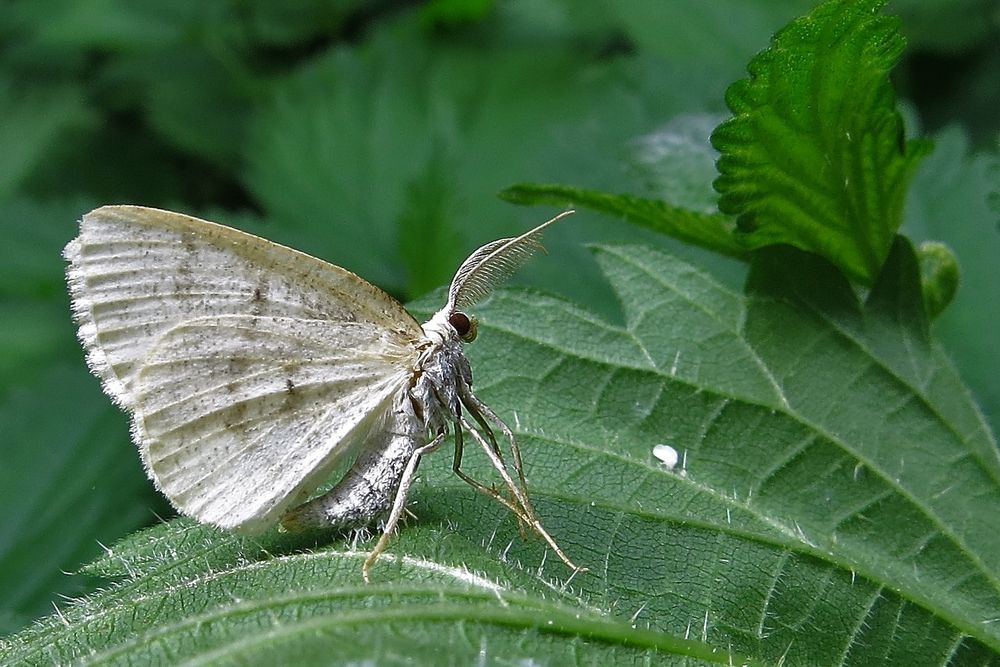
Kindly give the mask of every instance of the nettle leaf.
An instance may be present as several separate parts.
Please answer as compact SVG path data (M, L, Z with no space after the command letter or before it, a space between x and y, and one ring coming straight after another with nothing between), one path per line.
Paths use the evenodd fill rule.
M626 194L609 193L556 184L523 183L511 186L500 192L498 196L507 201L521 205L548 204L575 207L581 207L619 217L631 223L728 256L746 258L749 251L734 234L735 226L731 218L722 215L700 212L669 204L663 201Z
M721 193L720 210L734 215L752 248L784 243L823 255L852 277L869 285L876 279L901 222L907 186L918 162L931 148L926 141L904 140L903 122L895 107L895 95L888 76L904 47L898 19L879 13L886 0L827 0L806 16L796 20L775 35L770 47L753 58L748 67L750 77L731 85L725 98L734 116L713 133L713 143L721 153L716 189Z
M943 353L929 336L922 310L917 259L907 241L899 239L867 303L860 303L840 272L820 258L788 247L765 250L754 262L747 296L726 289L695 268L660 252L637 246L597 247L595 256L622 303L626 324L617 326L552 296L503 290L476 312L483 322L479 342L469 347L481 396L506 417L519 435L538 512L563 548L591 571L574 576L535 539L521 540L513 516L454 477L447 452L426 460L410 506L415 515L374 568L372 585L362 584L360 566L370 542L273 534L245 539L179 520L127 538L86 571L112 579L104 589L0 644L6 664L198 662L204 664L346 663L397 664L519 664L1000 665L1000 463L995 441ZM667 470L650 453L657 444L669 444L682 454L680 466ZM491 480L485 457L466 451L469 474Z

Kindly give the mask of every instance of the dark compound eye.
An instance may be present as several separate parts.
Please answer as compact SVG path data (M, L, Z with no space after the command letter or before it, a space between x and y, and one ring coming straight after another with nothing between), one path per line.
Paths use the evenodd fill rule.
M449 318L449 322L456 331L460 337L467 335L471 328L472 324L470 318L464 313L455 311Z
M459 337L466 342L471 342L476 338L477 332L476 319L468 317L465 313L457 311L450 315L449 320L450 325L454 328Z

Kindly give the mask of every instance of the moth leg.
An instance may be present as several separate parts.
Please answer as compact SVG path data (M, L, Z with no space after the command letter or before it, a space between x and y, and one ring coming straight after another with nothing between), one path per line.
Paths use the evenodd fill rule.
M525 516L522 510L508 501L507 499L499 495L495 488L490 486L485 485L461 470L461 465L463 457L463 448L464 442L462 421L456 421L454 425L455 431L455 455L453 461L453 472L462 480L477 490L498 500L502 503L516 515L520 521L524 521ZM499 452L494 448L494 452L499 456Z
M530 496L528 492L526 480L521 463L520 451L513 434L507 426L488 406L483 403L469 391L465 391L471 398L469 403L465 404L468 412L473 416L485 434L486 438L491 445L494 451L506 467L506 463L503 459L500 448L492 429L483 414L484 410L500 425L511 445L511 450L514 458L514 462L525 498L530 502ZM519 517L519 529L522 539L527 539L530 522ZM526 509L533 513L533 508L529 505Z
M497 426L510 443L515 468L525 497L527 497L527 486L522 459L519 447L511 429L489 406L484 403L467 387L461 387L460 392L462 401L468 410L488 434L495 451L499 453L495 438L487 423L487 419Z
M487 486L461 470L463 443L463 431L461 421L455 421L455 440L456 450L452 468L454 473L461 479L475 489L499 501L512 511L518 519L519 531L523 540L527 539L530 520L525 512L519 507L510 502L497 491L494 484ZM480 425L486 429L486 438L493 450L503 463L502 456L492 432L482 419L478 419Z
M488 421L486 420L476 404L466 405L467 410L473 417L481 429L481 433L485 433L485 438L490 444L496 454L503 460L503 454L498 443L495 435Z
M498 497L495 485L486 486L466 473L461 469L463 458L463 448L464 444L462 420L459 412L453 423L455 436L455 451L452 468L454 473L465 482L476 489L492 497ZM475 411L474 406L469 411L483 430L486 438L494 452L503 461L503 456L492 430L489 425L479 413ZM509 504L505 503L521 520L523 513L513 507Z
M487 420L488 416L499 424L503 432L510 442L521 487L525 499L529 498L526 481L521 464L520 452L512 432L503 420L498 417L489 407L475 396L468 387L463 387L459 392L468 413L472 415L482 430L481 435L485 433L486 439L505 467L505 463L495 436ZM522 539L527 539L527 530L531 524L530 518L533 514L533 509L529 504L523 511L515 513L519 520L519 529ZM487 489L481 484L458 469L460 458L453 467L457 475L472 486L494 497L499 497L494 487ZM456 433L462 428L459 422L456 426Z
M370 583L369 574L371 568L381 553L386 549L404 510L409 490L415 477L416 471L422 456L433 451L438 448L445 437L446 433L440 433L431 442L418 448L414 451L400 477L392 508L384 526L382 534L376 544L363 563L362 572L365 583Z
M461 418L463 424L480 444L510 490L514 495L520 506L519 508L498 493L487 491L485 492L495 498L531 527L557 554L567 566L578 572L584 572L588 569L576 565L572 561L559 546L542 525L524 491L514 483L502 460L498 456L484 437L463 418ZM476 487L482 489L480 485Z

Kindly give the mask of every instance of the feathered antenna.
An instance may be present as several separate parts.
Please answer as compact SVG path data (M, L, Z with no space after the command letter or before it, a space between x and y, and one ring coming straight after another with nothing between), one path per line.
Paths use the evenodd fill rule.
M446 312L451 313L458 309L468 308L487 296L498 286L524 265L535 252L544 249L541 243L541 234L544 229L576 211L568 210L540 225L520 236L496 240L484 245L471 254L459 267L451 283Z

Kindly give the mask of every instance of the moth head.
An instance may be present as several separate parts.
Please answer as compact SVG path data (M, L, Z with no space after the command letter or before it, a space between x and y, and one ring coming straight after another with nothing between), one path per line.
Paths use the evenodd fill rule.
M455 311L448 316L448 322L458 335L461 340L466 343L471 343L476 339L478 331L478 322L476 318L468 316L465 312Z
M528 260L535 251L542 250L541 235L544 229L573 212L566 211L518 237L499 239L483 245L469 256L459 267L450 285L446 305L422 326L426 336L437 344L443 344L450 336L455 335L465 343L472 342L477 336L477 320L461 310L472 307L488 295Z

